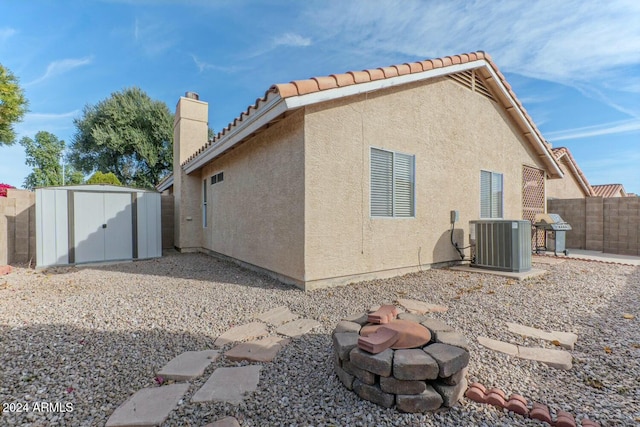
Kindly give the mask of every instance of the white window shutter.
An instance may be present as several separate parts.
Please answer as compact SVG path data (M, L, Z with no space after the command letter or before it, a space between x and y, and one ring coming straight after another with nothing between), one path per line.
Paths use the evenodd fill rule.
M393 153L372 148L371 151L371 216L393 216Z
M491 172L485 171L481 171L480 192L480 218L491 218Z
M494 218L503 218L503 211L502 207L503 199L503 189L502 174L496 173L492 173L491 182L491 200L492 198L491 217Z
M394 155L394 216L401 217L410 217L414 216L414 156L396 153Z

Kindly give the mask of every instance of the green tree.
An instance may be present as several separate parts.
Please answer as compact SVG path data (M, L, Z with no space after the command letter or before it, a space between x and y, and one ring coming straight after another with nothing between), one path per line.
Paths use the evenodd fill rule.
M88 175L98 170L113 173L122 184L145 188L153 188L160 178L172 170L173 116L164 102L152 100L143 90L134 87L113 93L110 97L94 105L88 105L84 108L83 117L73 120L77 129L70 150L69 159L72 165Z
M21 88L18 83L18 79L6 68L0 64L0 145L12 145L16 139L16 134L13 128L14 123L21 121L27 110L28 103Z
M106 173L100 172L102 171L97 171L87 180L86 184L108 184L121 186L122 185L116 176L116 175L111 172Z
M76 185L84 183L84 175L82 172L78 171L71 165L65 163L64 178L64 185Z
M33 167L33 171L26 178L24 182L25 188L33 190L36 187L63 185L61 161L65 143L49 132L41 131L35 135L35 140L25 137L20 140L20 144L25 148L26 156L26 164Z

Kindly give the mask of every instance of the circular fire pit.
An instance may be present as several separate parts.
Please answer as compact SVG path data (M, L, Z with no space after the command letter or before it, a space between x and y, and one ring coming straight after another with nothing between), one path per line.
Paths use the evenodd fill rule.
M361 398L388 408L395 406L399 411L412 413L433 411L441 407L451 407L462 397L467 387L466 375L469 359L468 344L462 335L440 320L408 313L398 314L394 306L383 306L379 310L339 322L332 334L335 357L335 372L346 389L352 390Z

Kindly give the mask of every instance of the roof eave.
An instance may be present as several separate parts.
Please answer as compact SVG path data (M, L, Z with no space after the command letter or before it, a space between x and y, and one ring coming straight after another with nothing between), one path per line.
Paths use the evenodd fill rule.
M215 144L209 147L193 160L182 166L185 173L189 174L201 168L214 159L218 157L270 122L286 112L288 108L283 99L275 93L272 98L264 105L253 114L243 121L231 131Z

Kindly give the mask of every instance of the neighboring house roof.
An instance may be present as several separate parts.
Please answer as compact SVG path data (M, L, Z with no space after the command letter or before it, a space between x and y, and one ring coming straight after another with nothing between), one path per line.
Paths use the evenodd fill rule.
M605 184L603 185L592 185L593 190L596 196L604 197L604 198L621 196L622 197L626 197L627 195L622 184Z
M558 162L564 161L575 178L577 180L586 196L594 196L596 195L593 190L586 177L571 154L567 147L559 147L557 148L552 148L553 153L555 157Z
M173 173L171 173L163 178L156 186L155 188L156 188L158 192L162 192L168 189L173 186L174 176L173 178Z
M308 105L404 84L412 82L447 76L459 82L465 81L468 85L484 95L493 99L503 106L511 116L534 151L545 165L550 177L559 178L564 175L551 150L551 146L547 143L504 77L487 53L477 52L360 71L355 71L273 85L252 105L218 134L181 164L186 173L190 173L198 169L264 128L269 124L281 119L288 112Z

